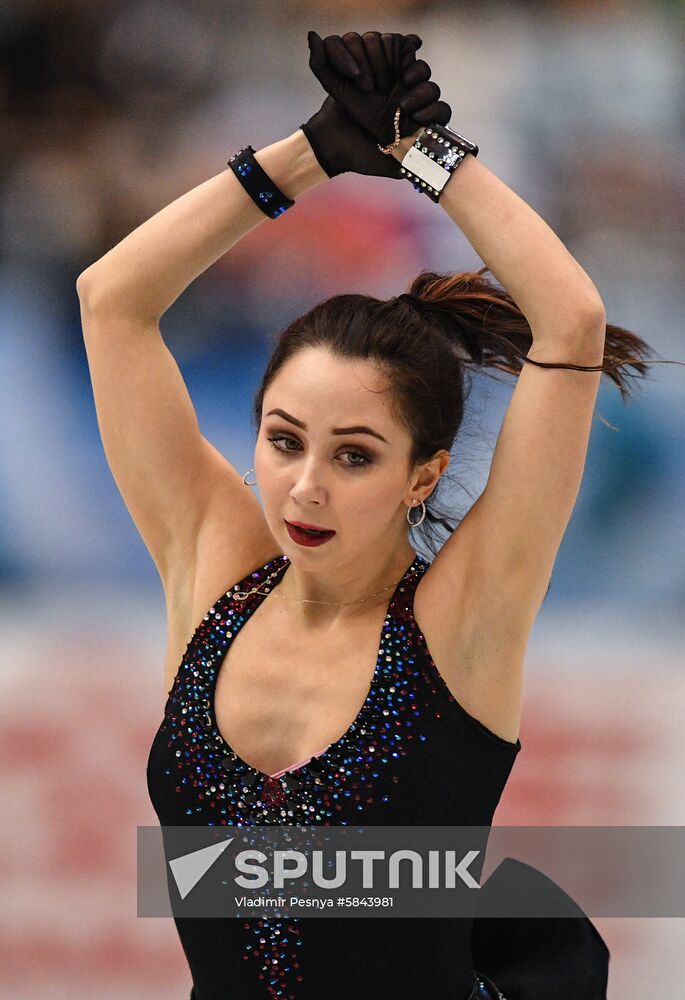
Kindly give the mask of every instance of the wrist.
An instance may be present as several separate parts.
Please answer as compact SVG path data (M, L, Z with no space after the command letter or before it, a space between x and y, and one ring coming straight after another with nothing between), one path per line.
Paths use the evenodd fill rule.
M406 154L413 146L417 138L423 130L424 126L421 126L416 132L409 136L401 138L398 146L392 151L391 155L399 162L401 162Z
M255 158L280 190L288 197L294 200L309 189L329 178L318 162L312 148L302 130L298 130L287 137L259 150L255 154Z

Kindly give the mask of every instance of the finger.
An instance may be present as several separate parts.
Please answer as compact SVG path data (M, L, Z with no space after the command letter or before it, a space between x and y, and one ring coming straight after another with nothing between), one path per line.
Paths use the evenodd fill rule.
M414 88L405 94L399 102L401 110L413 116L415 110L429 104L437 103L441 92L439 86L433 81L426 81L419 84Z
M423 125L434 124L447 125L451 118L452 110L449 104L444 101L436 101L412 112L411 117L416 121L419 126Z
M423 43L420 37L416 35L408 35L406 36L401 36L400 51L400 68L404 69L415 62L415 52L420 48Z
M322 39L315 31L310 30L307 35L308 44L310 51L310 68L317 69L320 65L326 61L326 57Z
M325 54L332 67L345 76L352 79L358 79L361 73L359 66L351 55L340 37L336 35L326 36L323 42L323 46L325 50Z
M327 90L335 84L334 73L326 54L324 42L316 32L310 31L307 36L310 50L310 57L309 64L310 68L321 84Z
M406 87L412 88L421 83L430 79L432 71L430 66L426 61L421 59L414 62L402 71L401 78Z
M384 33L381 37L382 44L384 49L385 57L392 79L395 80L399 77L401 70L401 50L402 36L397 33Z
M408 34L403 36L405 46L411 46L415 52L417 50L422 46L423 42L419 35L413 34Z
M379 32L365 32L362 38L367 54L368 59L374 78L375 88L380 91L385 91L389 89L391 82L391 77L390 70L386 63L385 51L382 43L382 39Z
M402 71L401 78L402 82L408 89L412 89L419 84L430 79L431 75L431 67L423 60L418 60Z
M351 56L354 60L360 70L360 74L355 80L356 85L362 90L366 91L370 91L374 89L374 79L361 36L355 32L349 32L342 36L342 40Z

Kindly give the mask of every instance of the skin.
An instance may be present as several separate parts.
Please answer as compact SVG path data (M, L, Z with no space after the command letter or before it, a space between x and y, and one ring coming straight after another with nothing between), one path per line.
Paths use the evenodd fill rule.
M290 600L289 611L304 628L331 627L389 600L391 588L355 608L299 603L304 600L349 605L397 582L416 554L408 539L407 508L430 494L449 463L450 455L443 449L422 465L409 468L411 436L392 414L388 382L377 365L370 360L338 358L325 348L308 348L298 353L281 369L264 395L261 424L255 451L255 470L269 530L291 562L277 590ZM335 529L335 537L320 547L303 547L291 539L283 519ZM364 424L382 435L386 442L364 433L333 435L330 429ZM277 407L306 424L306 431L270 411ZM374 461L369 466L362 466L361 454ZM270 438L287 435L273 443Z

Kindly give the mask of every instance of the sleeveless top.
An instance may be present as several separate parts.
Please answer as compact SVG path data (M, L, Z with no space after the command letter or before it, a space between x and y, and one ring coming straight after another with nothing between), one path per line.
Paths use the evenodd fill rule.
M461 706L436 668L413 614L414 590L430 563L417 553L392 594L381 631L375 670L366 700L347 732L318 754L273 776L259 771L240 758L219 733L213 697L218 673L233 638L284 574L290 561L282 554L247 575L218 597L197 627L184 654L149 753L146 775L150 799L162 826L268 824L489 826L521 744L500 738ZM498 995L477 982L472 958L472 918L269 918L262 919L173 917L193 980L192 1000L223 1000L278 997L287 1000L339 1000L360 996L425 997L464 1000ZM488 939L484 961L498 943ZM263 585L263 592L244 596L244 592Z

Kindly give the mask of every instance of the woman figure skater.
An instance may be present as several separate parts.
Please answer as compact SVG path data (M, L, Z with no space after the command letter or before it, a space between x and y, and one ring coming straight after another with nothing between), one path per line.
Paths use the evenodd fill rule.
M591 280L544 221L482 163L476 144L446 127L451 115L425 61L415 59L420 38L371 32L322 38L310 32L310 67L329 94L320 109L291 135L257 151L247 145L217 174L162 209L81 274L77 283L100 434L115 481L161 575L169 614L165 712L150 751L147 774L151 799L162 826L272 824L489 826L519 749L522 667L528 638L579 490L601 371L626 395L626 377L646 374L649 348L632 333L607 324L603 303ZM464 233L486 266L476 272L418 275L407 293L385 301L363 294L334 295L291 323L278 339L255 399L256 443L253 468L242 476L203 436L181 375L160 334L159 319L188 285L257 225L275 220L311 188L347 171L411 182L428 213L438 204ZM280 997L295 1000L489 1000L592 1000L606 995L609 950L587 917L536 932L526 920L510 920L495 935L485 919L327 919L175 918L192 976L194 1000ZM470 370L492 368L518 375L483 492L455 530L438 507L441 483L463 415ZM413 530L432 549L439 524L449 534L430 563L408 540ZM250 486L260 484L263 508Z

